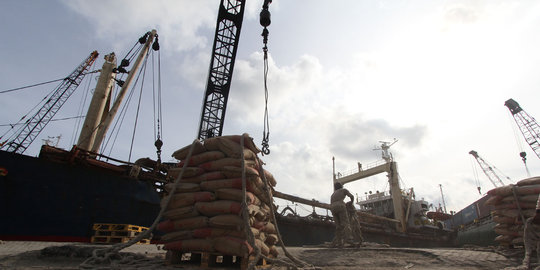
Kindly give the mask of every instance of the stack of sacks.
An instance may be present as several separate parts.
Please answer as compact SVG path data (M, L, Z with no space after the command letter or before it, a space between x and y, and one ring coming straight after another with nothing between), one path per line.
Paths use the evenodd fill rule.
M509 185L493 189L487 192L492 197L486 201L486 205L492 205L495 210L491 212L493 220L496 224L494 230L498 235L495 240L501 245L523 245L523 239L524 225L521 216L522 213L525 219L534 216L538 197L540 192L540 177L534 177L519 181L514 185ZM513 189L514 189L518 200L517 203L514 197ZM520 213L519 208L521 208L521 214Z
M253 233L256 245L263 255L274 258L279 255L275 245L278 240L275 226L270 219L271 215L269 206L272 202L264 190L264 184L260 174L264 173L269 185L270 190L277 184L272 174L260 167L261 162L257 155L260 151L254 144L251 138L247 135L239 136L225 136L206 139L203 143L196 141L191 158L186 160L191 144L175 152L172 156L179 160L178 167L169 170L168 175L173 183L176 180L186 162L189 162L164 214L165 220L158 224L158 230L165 233L161 239L164 244L164 249L186 252L215 252L220 254L247 257L254 253L254 248L247 242L246 233ZM245 228L241 205L242 201L242 162L245 162L246 188L246 199L249 216L249 228ZM169 194L175 184L171 183L164 187ZM244 150L239 144L244 139ZM240 159L243 151L244 160Z

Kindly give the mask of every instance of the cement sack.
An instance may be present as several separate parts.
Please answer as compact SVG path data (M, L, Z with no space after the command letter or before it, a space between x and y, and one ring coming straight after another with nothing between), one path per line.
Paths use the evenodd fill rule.
M519 236L521 237L514 237L516 238L512 239L511 244L516 245L524 245L524 241L523 237Z
M518 195L524 195L539 194L540 192L540 185L530 185L526 186L517 186L515 187L517 196ZM511 188L515 185L506 185L506 186L495 188L487 192L489 195L504 196L502 197L506 196L513 195L513 188Z
M211 172L206 172L200 175L192 177L187 178L183 178L179 181L182 183L186 182L187 183L192 183L199 184L203 181L216 180L225 178L225 176L222 172L218 171L215 171Z
M514 218L519 217L520 217L520 211L517 209L505 209L501 210L494 210L492 213L495 215L510 217ZM523 210L522 212L525 218L527 218L532 216L535 214L535 210L533 209L526 209L528 210Z
M536 185L540 185L540 177L536 176L538 177L533 177L521 180L516 183L517 186L523 186Z
M218 215L210 218L209 223L210 227L227 229L238 230L242 230L243 227L244 229L244 224L243 220L239 215L233 214L228 214L224 215Z
M267 222L261 230L262 231L269 234L277 234L277 232L274 224L270 222Z
M269 253L270 253L269 257L272 258L277 258L279 256L279 252L277 248L275 247L277 246L270 246L269 249Z
M168 219L174 220L186 218L198 216L199 214L193 204L189 206L167 210L162 214Z
M521 202L536 203L538 198L538 195L536 194L531 194L529 195L524 195L518 196L518 201ZM507 196L502 199L502 203L510 202L514 202L515 200L513 196Z
M253 249L246 240L239 238L227 236L223 236L225 237L220 237L214 238L214 246L215 250L222 254L226 255L230 255L243 257L247 258L253 251Z
M265 169L263 169L265 177L269 184L273 187L275 187L277 183L274 177L270 172Z
M501 244L510 244L515 237L508 235L500 235L495 238L495 241L500 243Z
M223 152L219 151L206 151L193 156L189 159L188 166L193 166L195 167L201 164L208 162L225 158L225 154ZM185 164L186 160L182 160L179 164L178 162L178 167L183 167L184 163Z
M245 234L245 232L244 231L236 230L231 230L218 228L214 228L208 227L210 228L202 228L194 229L192 232L193 237L200 238L214 238L224 236L230 236L240 238L244 238Z
M277 244L278 240L278 238L277 234L266 234L266 237L265 242L268 246L272 246Z
M168 220L158 223L157 230L164 232L169 232L194 229L208 227L209 223L208 217L202 216L193 217L189 218L174 220Z
M208 181L204 181L200 183L201 189L209 191L215 191L221 189L228 188L232 188L242 190L242 178L234 178L232 179L225 179ZM246 190L255 194L259 198L263 197L263 193L260 188L258 188L254 182L250 181L246 181Z
M242 208L240 202L221 200L210 202L199 202L195 203L195 208L196 206L197 211L203 215L210 217L218 215L229 214L234 214L239 215Z
M221 159L212 161L201 164L198 167L206 171L220 171L224 169L224 167L228 166L241 168L243 161L242 159L234 158L223 158ZM255 163L254 161L244 160L245 166L254 167L255 167Z
M199 191L201 190L199 185L194 183L185 183L179 182L175 190L175 193L194 192ZM174 183L169 183L164 186L165 191L169 193L171 192L174 186Z
M535 209L536 207L536 202L521 202L517 203L514 201L506 203L494 205L494 209L496 210L503 209L519 209L518 206L523 210L531 209Z
M520 230L507 228L494 228L494 230L497 234L502 235L506 235L516 237L522 237L523 235L523 229Z
M259 239L255 239L254 241L256 246L260 249L262 255L267 256L269 255L269 248L263 241Z
M502 224L522 224L521 219L518 217L510 217L495 215L493 216L493 220L495 223Z
M164 242L170 242L179 240L192 239L194 236L192 231L190 230L186 230L184 231L175 231L167 233L162 236L161 235L160 242L166 243Z
M235 178L242 177L242 170L240 167L230 166L225 166L222 168L222 172L226 175L227 178ZM245 168L246 177L256 176L260 176L258 170L252 167L247 166L243 167Z
M217 198L213 192L203 191L198 192L182 193L173 194L171 198L167 209L172 209L179 208L187 206L192 205L197 202L208 202L213 201ZM165 200L161 200L161 207L164 208Z
M216 198L222 200L231 200L241 202L243 201L242 194L242 190L240 189L228 188L221 188L223 189L219 189L215 190ZM245 196L247 204L259 205L261 204L260 200L252 193L248 191L246 191L246 196Z
M192 145L190 144L176 151L172 154L172 157L176 158L178 160L182 160L186 159L187 156ZM197 140L193 143L195 144L193 149L192 156L195 155L202 153L206 151L206 149L203 144L198 140Z
M244 147L248 149L255 154L261 152L253 142L252 138L248 136L236 135L231 136L225 136L210 138L205 140L204 143L205 147L209 150L218 150L224 152L228 157L239 158L241 157L241 153L242 149L240 147L240 141L244 138ZM247 156L245 159L249 159Z
M186 167L184 172L182 176L182 178L188 178L197 176L202 174L206 171L198 167ZM176 179L177 179L183 169L184 168L178 167L176 168L171 168L169 169L167 174L167 178L171 179L173 183Z

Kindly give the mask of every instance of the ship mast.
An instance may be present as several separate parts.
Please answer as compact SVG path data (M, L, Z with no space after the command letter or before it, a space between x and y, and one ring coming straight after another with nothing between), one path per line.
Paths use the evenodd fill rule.
M114 52L104 57L105 61L102 67L101 74L99 78L83 125L77 145L78 148L89 151L94 143L97 134L97 130L103 117L103 115L107 113L106 105L110 103L111 98L110 95L114 85L113 83L117 73L113 73L113 69L116 68L116 58Z
M387 174L393 203L394 213L394 218L397 223L397 231L406 232L407 225L406 227L407 220L404 211L404 204L401 189L399 183L399 177L396 163L388 152L388 149L398 140L395 140L391 143L381 141L381 148L376 150L382 150L382 157L385 162L384 164L361 170L359 165L359 171L350 175L341 177L334 175L333 182L336 183L338 182L342 184L348 183L382 173L386 172Z
M98 97L95 99L101 99L98 106L88 109L93 110L91 117L101 120L97 127L93 119L88 120L94 127L89 126L83 135L82 131L78 143L85 149L97 153L114 118L127 91L131 85L136 74L140 68L147 54L154 39L157 35L157 30L153 30L145 35L146 40L134 64L120 90L117 95L113 105L108 111L104 109L99 112L100 108L105 108L105 104L101 104L102 101L107 103L110 101L110 97L106 99L102 97ZM104 78L104 87L109 89L114 78L110 75L108 78ZM93 143L90 138L95 136Z

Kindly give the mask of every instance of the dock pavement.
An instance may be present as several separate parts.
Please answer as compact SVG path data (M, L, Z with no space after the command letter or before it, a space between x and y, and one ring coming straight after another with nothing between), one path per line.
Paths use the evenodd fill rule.
M398 248L367 245L356 248L346 248L340 249L321 246L295 247L287 247L286 250L295 258L306 263L301 269L319 269L324 270L353 269L380 270L384 269L441 270L458 269L462 270L483 269L502 269L519 266L522 258L522 251L502 252L494 248ZM40 270L49 269L84 269L81 265L92 253L93 249L110 247L110 245L82 243L11 241L0 241L0 269ZM177 265L166 264L166 251L162 249L162 245L148 244L136 244L121 250L122 254L131 254L134 261L113 262L106 265L98 265L94 269L201 269L200 265L193 264ZM276 262L269 268L276 269L288 269L285 265ZM290 262L280 247L280 259ZM222 267L213 267L210 269L231 269Z

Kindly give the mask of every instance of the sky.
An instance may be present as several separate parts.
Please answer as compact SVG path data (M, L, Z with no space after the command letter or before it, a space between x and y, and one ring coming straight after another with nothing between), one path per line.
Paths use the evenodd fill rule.
M278 182L276 190L305 198L328 202L332 191L332 157L338 173L354 170L359 162L366 165L381 159L380 143L397 141L389 149L398 165L402 188L414 188L417 198L423 198L435 206L442 204L441 186L447 210L458 211L481 197L477 190L478 183L484 193L494 187L468 153L472 149L507 176L506 185L528 177L518 152L527 151L527 166L532 176L540 174L540 160L525 142L504 103L509 98L515 99L528 114L540 117L540 112L534 100L540 99L540 32L540 2L533 0L465 0L461 1L405 0L334 1L304 0L289 1L273 0L270 9L272 21L269 38L268 104L271 154L261 157ZM141 35L155 28L159 34L163 116L163 161L174 161L171 155L175 150L190 144L197 136L215 29L219 1L69 0L0 0L0 29L4 36L0 45L0 91L62 78L72 72L94 49L100 53L95 69L102 65L104 55L114 51L120 60ZM247 1L224 126L223 135L248 133L260 146L263 131L264 101L262 38L258 15L263 1ZM131 158L129 154L134 120L126 120L126 129L117 138L110 157L133 161L140 157L156 158L152 96L144 95ZM0 131L2 135L56 86L48 85L0 94ZM69 150L76 140L77 120L52 121L24 154L36 156L44 139L60 137L58 146ZM55 116L55 120L80 115L96 80L95 76L80 86L63 108ZM354 194L364 198L366 193L387 190L388 184L385 174L344 185ZM310 207L297 206L301 214L310 212ZM283 207L289 202L277 201Z

